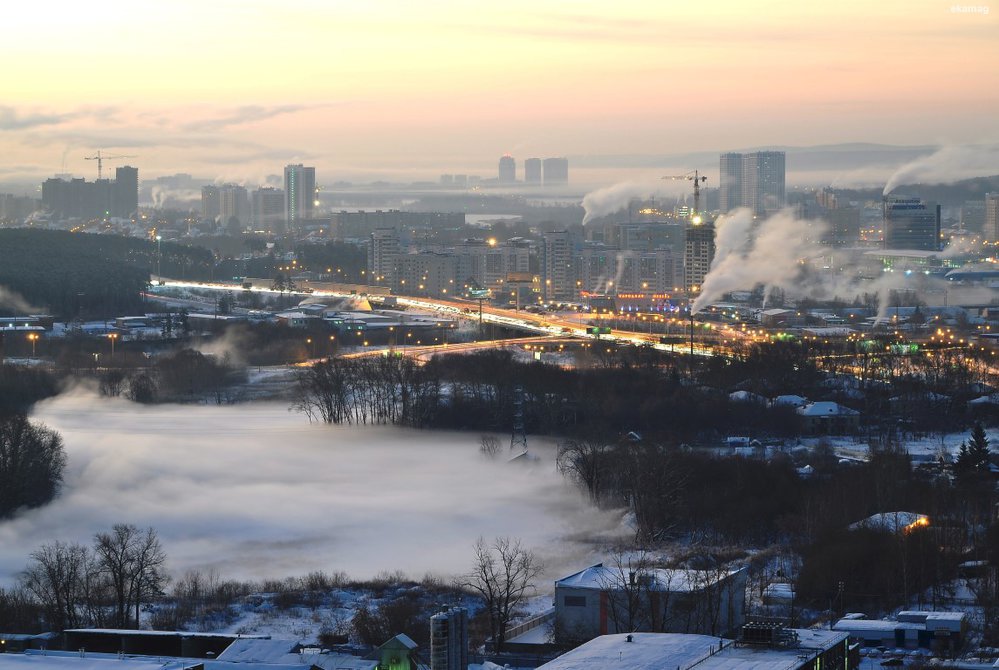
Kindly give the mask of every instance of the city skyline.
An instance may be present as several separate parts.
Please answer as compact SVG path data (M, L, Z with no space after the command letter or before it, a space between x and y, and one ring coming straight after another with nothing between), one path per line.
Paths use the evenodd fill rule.
M996 15L945 4L849 3L832 6L718 2L710 10L630 1L604 9L559 3L540 9L519 1L469 10L458 3L325 4L301 0L290 3L142 5L55 3L56 7L15 6L4 11L9 35L0 49L5 61L19 64L5 78L7 97L0 111L1 181L21 175L42 176L65 172L90 176L83 157L100 148L140 156L132 161L150 176L183 171L235 181L258 181L289 162L313 165L330 181L462 173L490 175L498 155L509 152L520 160L534 156L658 154L857 142L911 145L996 142L999 132L988 111L998 106Z

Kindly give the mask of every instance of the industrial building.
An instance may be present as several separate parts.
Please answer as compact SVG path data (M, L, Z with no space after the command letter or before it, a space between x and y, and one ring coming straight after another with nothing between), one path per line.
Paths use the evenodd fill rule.
M694 668L701 670L819 670L827 669L852 670L859 667L859 649L850 646L847 634L838 631L785 628L779 625L750 623L744 627L739 640L727 640L712 636L695 634L651 633L610 634L598 637L541 666L537 670L604 670L608 668L626 668L630 670L661 670L675 668Z
M842 619L833 626L833 630L848 634L852 640L866 647L878 647L882 646L901 649L929 649L937 653L954 653L962 648L967 636L968 622L965 612L904 611L898 614L896 620L872 620L850 616Z
M733 634L743 625L747 573L745 569L710 571L679 569L648 569L632 571L597 564L555 582L555 639L559 642L576 642L619 632L650 631L720 635Z
M431 617L431 657L430 670L466 670L469 662L468 649L468 614L466 609L458 607L437 614Z

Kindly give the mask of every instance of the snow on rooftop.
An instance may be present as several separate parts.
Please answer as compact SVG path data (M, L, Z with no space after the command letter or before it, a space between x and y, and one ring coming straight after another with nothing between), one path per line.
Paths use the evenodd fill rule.
M776 670L797 668L808 658L847 639L847 634L834 630L795 630L799 639L799 646L779 648L734 645L732 641L710 636L672 633L632 633L630 643L626 634L606 635L598 637L542 666L537 670L603 670L608 667L617 670L659 670L677 667L686 668L695 667L699 670Z
M654 569L641 571L641 576L651 576L654 580L656 589L673 592L695 591L722 580L737 571L716 572L681 569ZM598 564L556 581L556 587L561 587L602 590L616 588L626 576L628 572Z

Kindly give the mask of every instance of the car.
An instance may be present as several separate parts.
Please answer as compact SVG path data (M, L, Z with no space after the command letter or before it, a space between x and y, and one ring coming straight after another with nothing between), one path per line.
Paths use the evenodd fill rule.
M904 662L902 658L894 657L883 660L880 664L883 667L894 667L903 666Z

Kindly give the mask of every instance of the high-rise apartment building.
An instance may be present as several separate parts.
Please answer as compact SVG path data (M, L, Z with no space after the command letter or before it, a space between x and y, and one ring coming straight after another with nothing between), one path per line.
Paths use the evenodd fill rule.
M396 228L378 228L370 233L368 244L368 261L367 270L369 276L368 280L372 285L392 286L395 278L395 264L400 252L400 239Z
M999 241L999 193L990 193L985 196L984 227L984 233L987 239L991 241Z
M526 184L539 185L543 182L542 162L540 158L530 158L524 161L524 180Z
M220 215L221 210L220 193L219 187L215 185L206 185L202 187L201 196L201 219L213 221L217 220Z
M254 229L271 233L282 232L284 212L284 191L273 187L263 187L252 192L251 199L251 224Z
M697 225L691 224L686 231L684 262L684 288L689 295L699 292L708 273L715 253L715 231L713 223L709 222Z
M544 234L543 238L544 242L542 290L542 296L545 301L572 300L575 296L575 274L573 270L573 260L570 237L568 231L555 231Z
M90 183L83 179L50 178L42 184L42 204L57 217L78 218L102 218L109 217L126 218L132 216L138 209L138 169L128 166L116 168L116 180L100 179Z
M111 216L124 218L132 216L138 209L138 169L130 166L116 167L115 178L112 188Z
M725 153L720 155L719 210L724 213L741 206L743 202L742 193L742 169L743 155L739 153Z
M312 219L317 201L315 167L306 167L301 164L286 166L284 170L285 212L285 218L289 232L296 230L302 221Z
M545 185L564 185L568 183L568 162L567 158L546 158L543 162L543 181Z
M763 216L783 208L786 204L786 182L785 153L778 151L761 151L743 154L739 153L726 153L720 155L720 178L719 209L724 213L739 207L746 207L752 210L754 216Z
M500 158L498 169L498 182L505 184L512 184L516 182L516 161L511 155L507 154Z
M897 196L887 196L883 202L884 249L896 249L940 251L940 233L941 223L940 205L932 203L924 203L921 199Z
M249 202L248 193L245 187L235 184L224 184L218 188L219 196L219 213L220 221L223 226L227 226L235 219L240 225L245 227L249 222Z

